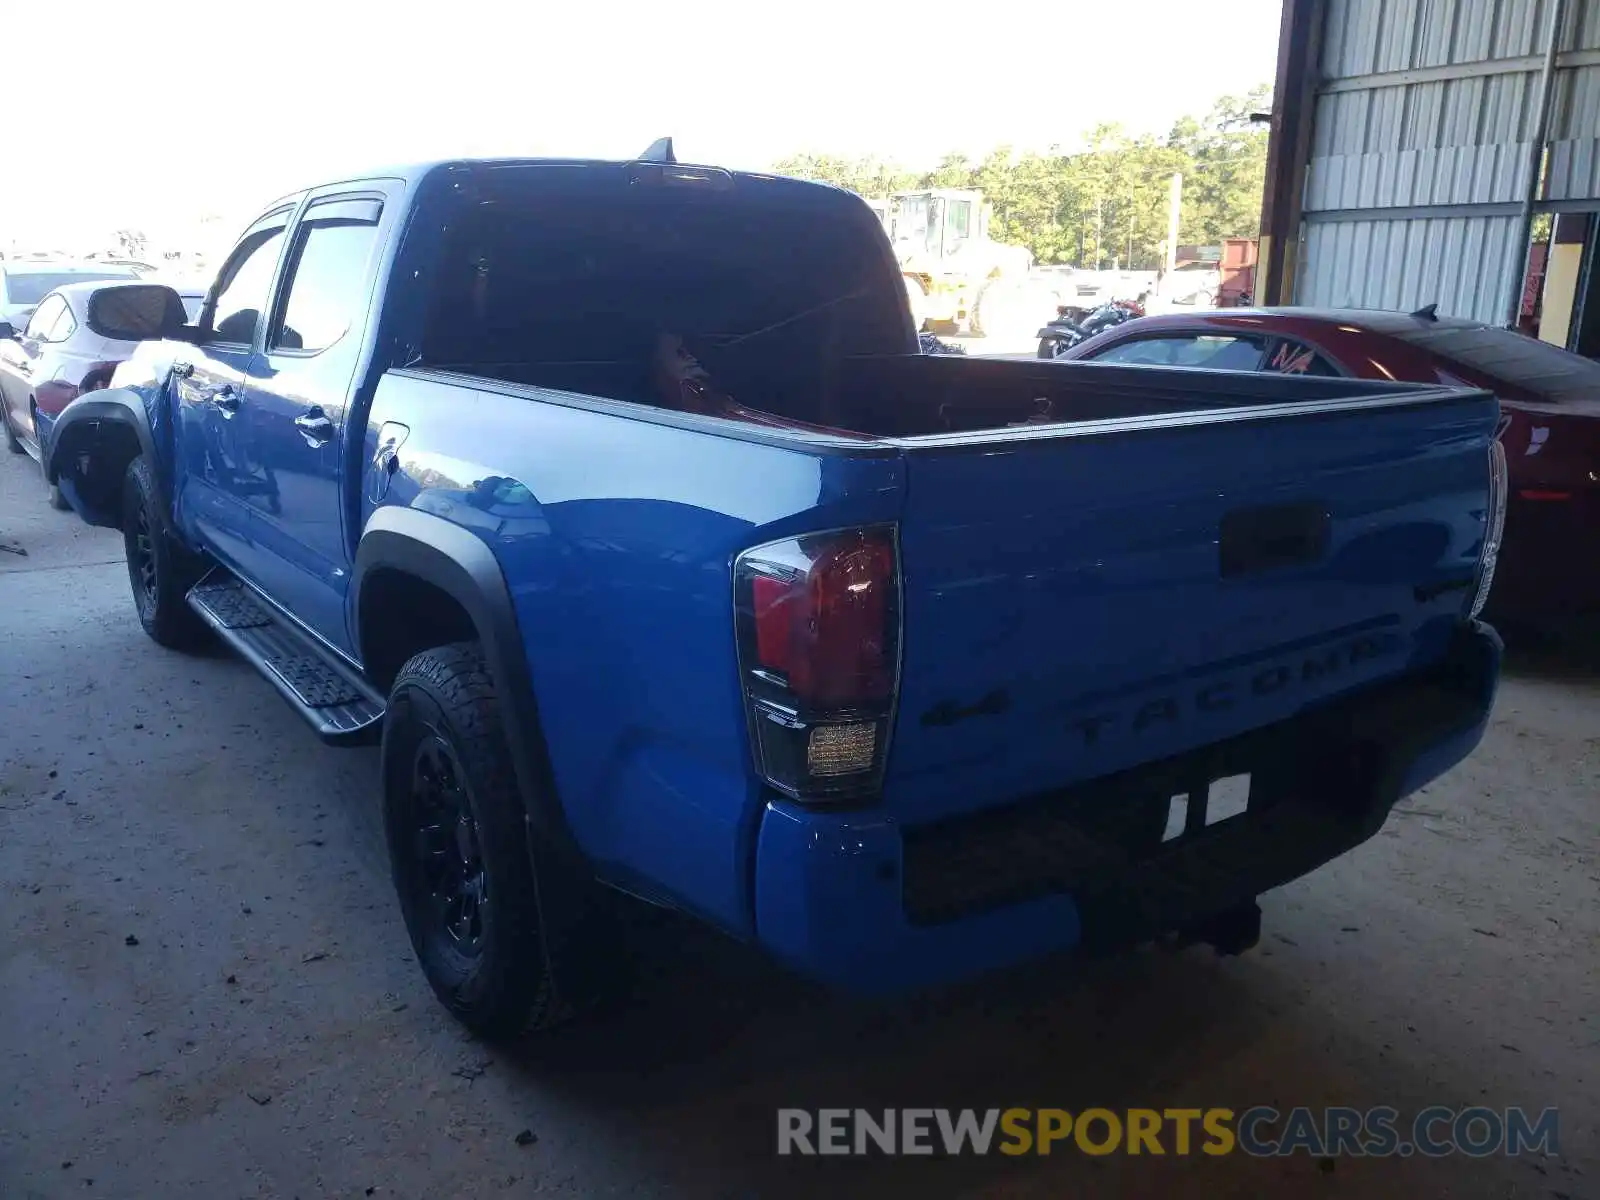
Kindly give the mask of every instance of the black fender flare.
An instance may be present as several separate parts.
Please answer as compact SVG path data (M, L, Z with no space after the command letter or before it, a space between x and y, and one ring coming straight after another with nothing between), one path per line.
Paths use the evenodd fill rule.
M543 736L531 673L508 587L499 563L490 547L474 534L438 516L408 507L384 506L373 512L359 540L352 571L350 610L359 622L363 585L377 570L394 570L417 578L445 592L464 609L479 635L502 707L504 728L530 827L551 848L583 859L565 819Z
M108 425L126 428L134 434L141 454L151 460L162 520L170 530L172 515L170 485L164 463L158 453L155 437L143 397L131 388L98 390L81 396L69 403L52 425L46 444L41 449L41 458L47 482L64 486L76 509L91 524L116 526L107 513L92 509L77 486L74 472L66 471L66 483L62 484L62 456L93 445L95 426ZM84 438L90 439L87 446L82 444ZM120 487L119 479L110 485Z

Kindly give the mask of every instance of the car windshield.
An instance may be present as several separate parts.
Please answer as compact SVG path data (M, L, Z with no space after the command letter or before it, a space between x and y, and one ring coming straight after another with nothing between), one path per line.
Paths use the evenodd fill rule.
M35 305L56 288L75 283L108 281L136 277L133 271L125 269L101 272L8 272L6 276L6 298L9 303L23 305Z
M1520 333L1483 326L1448 325L1432 328L1399 331L1395 336L1441 357L1525 389L1551 401L1580 398L1600 399L1600 363Z

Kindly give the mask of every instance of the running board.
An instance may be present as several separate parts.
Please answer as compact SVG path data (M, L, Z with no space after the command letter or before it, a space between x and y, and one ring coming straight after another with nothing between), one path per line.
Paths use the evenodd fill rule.
M384 698L322 644L279 613L224 568L214 568L187 593L187 602L217 635L265 677L324 741L336 744L355 744L376 741L386 706Z

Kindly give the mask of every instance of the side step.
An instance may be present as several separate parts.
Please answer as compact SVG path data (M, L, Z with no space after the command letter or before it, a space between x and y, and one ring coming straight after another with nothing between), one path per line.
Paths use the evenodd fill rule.
M220 637L263 675L324 740L338 745L376 741L386 706L385 699L322 644L279 613L224 568L214 568L187 593L186 601Z

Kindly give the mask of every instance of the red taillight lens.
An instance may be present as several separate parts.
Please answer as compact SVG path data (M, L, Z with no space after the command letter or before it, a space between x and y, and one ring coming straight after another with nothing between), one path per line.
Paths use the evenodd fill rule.
M765 669L787 677L791 670L792 629L804 598L803 588L788 580L769 576L757 576L751 580L758 663Z
M892 527L873 527L785 540L745 551L735 563L741 670L758 767L773 785L799 798L838 798L868 790L878 782L886 755L890 711L897 686L900 586L897 549Z
M835 707L886 700L892 688L891 641L892 592L897 584L893 541L885 531L859 531L811 549L814 553L804 573L784 576L754 575L751 581L758 663L763 669L783 676L796 699L809 706Z

